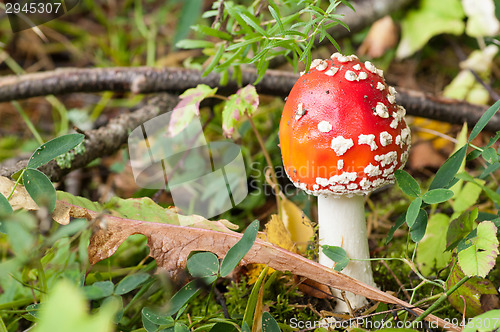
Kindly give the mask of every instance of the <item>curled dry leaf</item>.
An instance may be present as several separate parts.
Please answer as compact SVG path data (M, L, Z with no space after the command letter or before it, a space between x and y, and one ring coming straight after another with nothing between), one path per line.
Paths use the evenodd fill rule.
M118 248L130 235L139 234L146 236L151 256L156 260L158 267L165 270L174 275L176 271L185 268L187 258L192 251L209 251L221 258L225 256L229 249L241 239L242 234L231 231L223 232L183 226L139 221L101 214L88 210L89 215L98 220L94 225L94 233L91 238L88 250L90 263L94 264L109 257L115 253ZM293 274L311 279L325 285L364 296L373 300L411 308L413 312L420 314L424 311L414 307L410 304L384 292L374 288L310 260L260 239L257 239L253 246L241 262L241 264L265 264L274 269L282 271L289 271ZM425 319L453 331L460 331L459 328L433 315L428 315Z
M37 204L35 203L26 190L22 185L18 185L12 196L9 200L9 202L14 210L17 210L23 208L27 210L38 210L39 208ZM5 177L0 176L0 191L5 197L9 197L10 194L15 185L15 182Z

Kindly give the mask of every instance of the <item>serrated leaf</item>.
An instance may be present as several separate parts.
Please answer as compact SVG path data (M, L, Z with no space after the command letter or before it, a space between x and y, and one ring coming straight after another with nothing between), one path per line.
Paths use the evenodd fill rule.
M420 196L421 191L419 186L417 182L410 174L403 170L396 170L394 176L395 174L396 180L398 185L404 193L412 197L416 197Z
M250 249L255 241L257 234L259 226L258 220L256 220L250 224L244 233L241 239L232 247L229 250L221 263L220 274L222 277L226 277L235 268Z
M410 11L403 20L402 25L402 35L400 43L396 53L398 58L404 58L409 56L423 47L434 36L444 33L459 35L463 33L465 26L463 21L464 17L464 13L461 5L460 0L443 0L439 1L431 0L421 0L419 8Z
M259 97L254 86L248 85L243 88L239 89L235 94L231 95L225 104L222 113L222 126L224 135L229 138L234 132L234 128L236 124L243 115L247 112L251 117L256 111L259 104Z
M411 228L415 222L416 219L419 213L420 208L422 204L422 198L420 197L416 197L410 204L407 210L406 217L406 221L407 225Z
M23 174L23 182L26 189L32 199L36 202L38 206L47 206L49 212L53 212L55 208L56 202L56 192L49 178L43 173L35 169L27 168Z
M433 215L429 218L426 231L417 248L417 255L416 259L419 266L420 270L425 277L431 274L433 270L440 270L448 265L451 257L451 253L445 252L446 246L446 233L442 230L447 228L449 224L449 216L439 213Z
M150 278L149 274L145 273L135 273L130 275L129 275L122 279L114 288L114 294L117 295L121 295L126 294L142 285L143 284Z
M471 241L465 245L470 245L468 248L463 250L458 253L458 262L465 275L470 276L476 276L485 277L494 266L496 262L496 258L499 252L498 249L499 242L496 236L497 228L491 221L485 221L480 223L476 229L477 231L477 236L467 241Z
M415 222L411 228L410 229L410 234L412 241L416 242L416 243L421 241L421 240L424 236L426 232L427 224L428 220L428 216L427 212L423 209L420 209L416 218Z
M462 332L485 332L496 331L500 326L500 319L497 318L500 317L500 310L491 310L485 313L475 317L471 320L468 321L467 325L463 328Z
M490 281L486 279L477 277L473 277L466 282L454 292L448 296L448 300L453 307L459 312L464 312L464 300L465 302L465 316L469 318L479 315L486 311L482 307L487 308L493 303L498 303L498 293L494 284ZM446 283L448 290L466 276L460 269L458 265L455 265Z
M336 263L334 267L334 270L338 271L342 271L349 263L350 259L348 257L346 252L343 248L336 246L332 246L324 245L323 247L322 245L323 252L326 256Z
M203 84L199 84L196 88L188 89L178 97L182 100L173 108L171 115L168 130L172 137L177 135L181 132L197 117L199 117L200 113L199 107L202 100L215 95L217 88L211 88L207 85Z
M30 158L28 162L27 168L33 168L35 169L47 163L58 156L63 154L69 151L74 148L83 141L85 135L79 134L69 134L67 135L61 136L53 139L37 148Z
M460 241L466 237L473 229L474 222L476 219L478 214L478 210L476 209L472 212L465 212L460 215L457 219L455 219L449 224L446 236L446 251L450 251L457 247Z
M444 202L452 198L454 194L452 190L446 189L438 188L440 189L434 189L427 192L422 196L423 201L428 204L435 204Z

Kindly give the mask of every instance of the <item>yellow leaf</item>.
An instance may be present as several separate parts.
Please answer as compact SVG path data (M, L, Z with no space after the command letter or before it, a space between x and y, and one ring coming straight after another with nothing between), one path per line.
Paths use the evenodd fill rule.
M283 225L289 233L293 242L295 245L299 253L305 253L308 242L314 237L314 230L311 221L299 207L282 195L281 198L281 205L280 207Z

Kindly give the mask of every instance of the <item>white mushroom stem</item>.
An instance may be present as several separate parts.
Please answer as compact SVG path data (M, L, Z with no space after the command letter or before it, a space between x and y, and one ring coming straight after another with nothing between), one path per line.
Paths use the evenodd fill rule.
M326 245L342 247L346 252L349 258L354 259L370 259L369 252L364 211L364 196L356 195L350 198L341 196L329 195L320 195L318 198L318 207L319 241L320 248L319 259L319 263L325 266L333 267L335 263L323 254L321 246ZM371 286L376 287L373 277L370 261L354 261L352 259L342 273ZM350 304L353 309L359 308L367 303L366 298L349 292L345 293ZM348 308L346 304L343 300L338 300L335 310L339 312L347 312ZM339 290L332 294L339 299L343 299Z

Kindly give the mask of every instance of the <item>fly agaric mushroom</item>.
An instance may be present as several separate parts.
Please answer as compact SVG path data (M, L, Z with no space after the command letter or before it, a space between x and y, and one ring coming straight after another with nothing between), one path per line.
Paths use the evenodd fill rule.
M387 85L381 71L368 61L361 63L355 55L347 56L336 53L328 60L314 60L309 71L301 76L292 88L283 110L279 131L279 137L284 167L287 175L294 185L310 194L318 196L319 260L320 264L331 267L335 264L321 250L322 245L340 246L345 250L349 258L353 259L342 272L366 284L376 287L371 269L364 211L364 196L374 190L394 181L394 171L403 168L408 158L410 143L410 131L404 119L406 109L396 104L394 88ZM352 308L358 308L367 303L364 297L348 293L347 297ZM347 311L347 305L341 301L337 304L336 311Z

